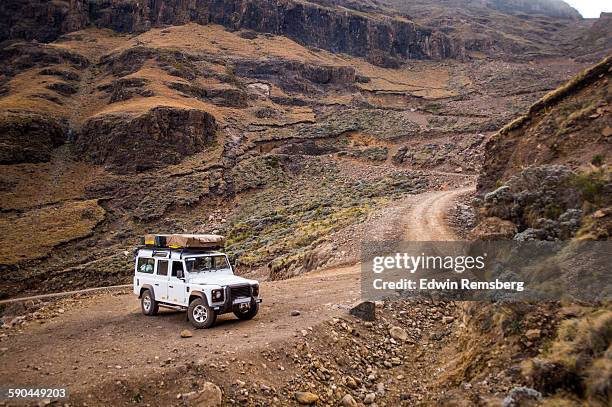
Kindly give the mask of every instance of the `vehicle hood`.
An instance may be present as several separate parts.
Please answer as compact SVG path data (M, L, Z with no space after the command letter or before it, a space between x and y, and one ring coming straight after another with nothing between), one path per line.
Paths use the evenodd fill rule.
M189 284L208 285L216 285L220 286L235 285L249 285L258 284L257 280L252 280L237 276L236 275L218 274L211 273L204 276L196 276L189 279Z

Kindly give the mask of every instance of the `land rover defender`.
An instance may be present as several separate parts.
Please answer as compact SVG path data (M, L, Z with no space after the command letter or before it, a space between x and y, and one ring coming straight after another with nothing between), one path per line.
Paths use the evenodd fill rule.
M223 237L212 235L158 235L151 239L145 238L145 245L137 249L135 255L133 287L134 293L140 298L142 314L149 316L157 314L160 307L187 310L189 320L195 328L210 328L215 322L218 314L233 312L239 319L246 320L252 319L258 312L260 302L259 285L257 281L236 276L226 254L212 248L218 248ZM208 240L216 240L212 245ZM177 243L178 237L183 239Z

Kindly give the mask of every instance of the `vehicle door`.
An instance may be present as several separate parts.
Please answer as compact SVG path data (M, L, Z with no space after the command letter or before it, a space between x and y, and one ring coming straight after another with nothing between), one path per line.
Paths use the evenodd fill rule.
M156 299L163 302L168 301L168 287L169 283L168 280L169 260L161 259L156 259L155 276L156 277L155 282ZM158 297L157 292L160 292Z
M138 257L136 261L136 276L140 287L147 285L151 286L154 292L153 295L157 298L160 288L156 287L157 279L154 273L155 267L155 259L151 257L144 257Z
M184 280L185 274L184 266L182 261L178 260L172 260L172 266L170 275L168 279L168 302L180 305L186 305L186 285Z

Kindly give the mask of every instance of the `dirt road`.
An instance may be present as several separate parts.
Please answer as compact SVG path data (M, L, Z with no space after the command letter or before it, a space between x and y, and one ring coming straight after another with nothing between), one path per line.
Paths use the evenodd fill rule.
M404 219L406 224L405 229L405 240L410 241L432 241L455 240L456 237L454 233L448 226L445 218L451 205L456 198L473 190L473 187L467 187L459 189L429 192L416 196L417 201L410 209Z
M263 304L259 315L253 321L239 322L231 315L219 317L216 328L205 330L193 330L193 338L183 339L178 335L182 329L190 328L185 313L165 310L155 317L146 317L141 314L138 300L131 294L120 293L100 295L76 301L60 315L43 324L31 323L20 331L2 339L0 358L0 382L4 387L8 385L29 386L68 386L74 395L91 399L94 405L102 389L117 380L142 380L147 377L157 377L169 368L177 368L189 361L214 360L239 351L247 354L265 349L271 343L302 335L301 331L344 312L360 298L360 265L323 270L288 280L262 283ZM444 215L453 199L465 193L468 189L433 192L411 197L405 213L406 238L418 240L451 240L455 236L444 223ZM302 313L296 317L289 315L294 308Z

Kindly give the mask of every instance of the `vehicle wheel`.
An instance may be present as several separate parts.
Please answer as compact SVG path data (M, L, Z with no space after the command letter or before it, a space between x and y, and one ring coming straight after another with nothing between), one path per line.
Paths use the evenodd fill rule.
M159 310L159 306L151 294L150 290L146 290L141 297L141 309L143 314L148 316L152 316L157 314Z
M234 311L234 313L239 319L244 320L249 320L256 316L258 312L259 308L259 303L258 303L253 300L248 308L244 310L240 310L240 309Z
M198 329L211 327L215 323L216 319L216 314L212 308L207 305L205 301L200 298L196 298L189 304L188 311L188 317L193 326Z

